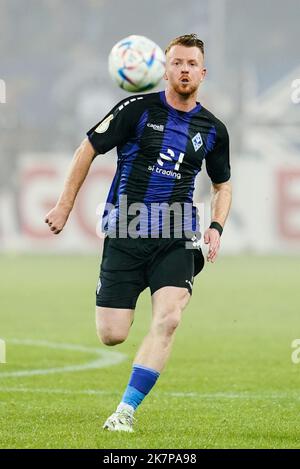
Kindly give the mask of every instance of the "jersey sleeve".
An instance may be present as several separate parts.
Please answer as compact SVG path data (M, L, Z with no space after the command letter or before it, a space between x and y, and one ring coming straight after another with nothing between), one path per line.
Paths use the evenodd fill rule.
M97 154L104 154L116 146L121 145L130 139L130 138L134 133L137 111L137 106L133 104L133 100L127 99L129 100L124 100L119 103L99 122L87 132L88 139L94 148Z
M231 175L230 161L229 152L229 136L226 127L223 123L219 121L216 126L216 136L215 143L213 148L206 156L206 166L207 172L212 182L217 184L225 182L229 180Z

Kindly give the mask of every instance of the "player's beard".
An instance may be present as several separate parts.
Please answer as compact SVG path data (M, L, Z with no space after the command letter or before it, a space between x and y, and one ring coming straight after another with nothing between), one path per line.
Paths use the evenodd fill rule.
M182 96L185 97L187 97L197 92L198 86L193 84L192 85L190 81L187 85L183 85L180 81L179 83L174 83L173 87L176 92L177 93Z

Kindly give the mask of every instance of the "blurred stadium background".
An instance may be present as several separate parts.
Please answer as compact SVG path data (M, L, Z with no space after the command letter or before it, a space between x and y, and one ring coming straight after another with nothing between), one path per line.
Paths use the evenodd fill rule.
M170 0L145 2L136 0L120 1L91 0L39 1L1 0L0 78L6 82L6 103L0 105L0 245L2 251L47 250L96 251L99 243L96 235L97 205L104 200L114 169L114 153L97 159L88 182L83 189L69 225L59 238L52 237L43 222L44 214L53 204L61 188L66 168L76 147L84 137L86 131L126 94L111 82L107 69L107 57L113 43L131 33L143 34L153 39L163 48L175 36L188 32L196 32L205 41L208 75L199 97L201 102L227 123L231 137L234 195L233 209L223 239L223 252L300 252L300 182L299 135L300 107L291 101L292 81L300 77L298 20L300 9L298 0L255 0L250 3L237 0L186 0L183 12L182 1ZM196 198L208 203L209 183L206 174L198 185Z
M162 0L111 0L0 0L0 278L0 337L7 341L7 365L0 365L0 447L299 447L299 366L291 363L291 343L300 333L298 284L300 244L300 105L292 102L293 82L300 77L299 52L299 0L259 0ZM137 317L129 340L116 349L127 355L127 362L107 369L52 375L27 374L27 370L73 365L86 362L86 352L66 353L52 343L99 347L93 325L94 295L102 241L96 236L97 206L104 201L114 170L115 152L96 159L64 232L58 237L51 236L44 222L44 216L55 203L74 150L91 127L120 99L127 95L110 81L107 68L107 56L112 46L121 38L134 33L148 36L163 48L174 36L195 31L205 42L208 74L198 99L226 123L230 133L234 191L233 206L222 240L222 252L217 264L207 268L197 283L165 376L140 412L140 433L130 439L97 435L99 426L116 404L126 382L134 354L150 320L150 302L148 292L139 300ZM205 216L209 217L209 178L203 173L197 185L196 200L205 203ZM177 410L176 420L171 412L173 404ZM40 341L51 341L48 350ZM183 395L189 397L188 411Z

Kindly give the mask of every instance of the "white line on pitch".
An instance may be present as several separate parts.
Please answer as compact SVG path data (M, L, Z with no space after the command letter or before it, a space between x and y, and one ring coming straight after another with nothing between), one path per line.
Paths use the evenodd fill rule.
M87 353L95 355L99 358L82 364L51 368L37 369L1 372L0 373L0 378L21 377L39 375L43 375L59 373L83 371L91 369L97 369L107 367L118 364L124 361L128 357L124 354L119 352L105 350L100 348L83 346L74 344L56 343L41 340L17 339L10 339L5 342L9 344L42 347L59 350L66 350L76 352Z
M300 400L300 395L296 392L281 392L259 393L243 392L237 393L227 392L214 392L210 393L192 392L175 392L160 391L156 392L153 392L153 396L180 397L189 398L212 399L250 399L266 400L291 398L295 400ZM121 393L117 391L100 390L94 389L74 390L59 388L36 388L14 387L0 387L0 392L17 393L35 393L71 395L118 395Z
M13 387L0 387L0 392L10 392L31 393L35 393L56 394L79 395L108 395L119 394L121 393L116 391L98 390L89 389L83 390L71 390L60 388L61 389L51 388L35 388Z

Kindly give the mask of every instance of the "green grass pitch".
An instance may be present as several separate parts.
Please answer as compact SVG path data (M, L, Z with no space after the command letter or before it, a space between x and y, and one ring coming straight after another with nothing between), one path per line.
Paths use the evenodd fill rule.
M145 291L138 301L135 320L128 341L116 347L105 347L98 342L94 326L94 296L99 260L96 256L0 256L1 285L0 290L0 338L7 340L7 364L0 364L0 448L300 448L299 414L300 410L300 365L291 363L292 341L300 336L299 298L299 257L220 257L214 265L206 265L204 272L197 277L192 298L177 332L171 359L156 386L137 411L137 421L134 434L113 434L102 431L102 424L118 403L128 380L132 361L138 346L150 323L150 290ZM123 362L98 368L85 368L86 364L98 359L97 349L124 354ZM64 372L43 374L44 370L62 367ZM84 367L67 371L65 367ZM36 374L27 374L28 370L37 370Z

